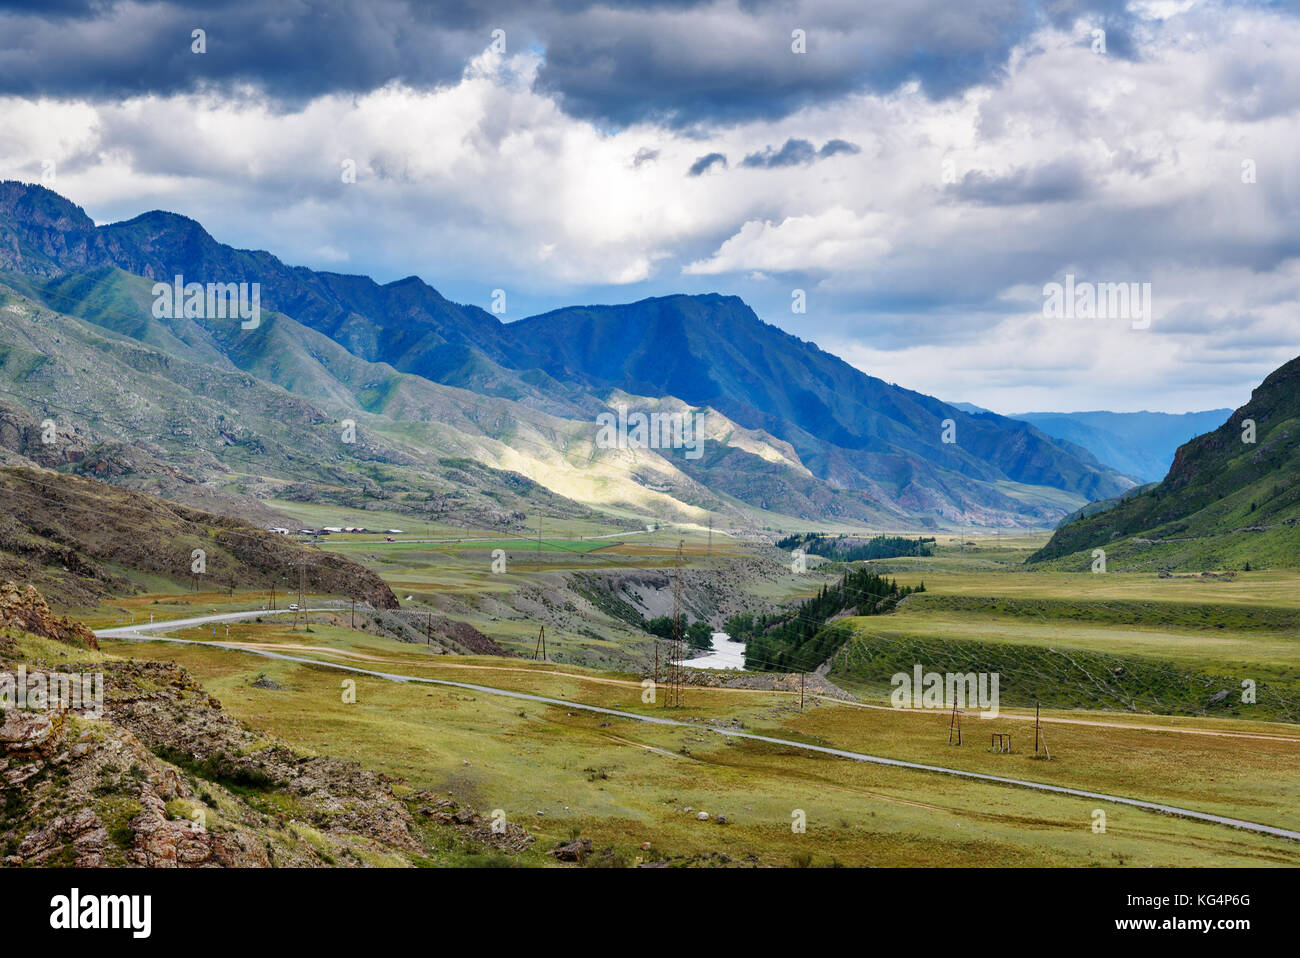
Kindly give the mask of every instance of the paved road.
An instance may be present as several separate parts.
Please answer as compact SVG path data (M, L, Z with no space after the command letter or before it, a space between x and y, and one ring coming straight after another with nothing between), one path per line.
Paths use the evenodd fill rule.
M260 611L233 613L96 631L96 636L130 641L152 641L210 646L280 660L312 665L359 674L394 682L438 685L602 714L638 722L708 731L730 738L748 739L868 763L939 774L1128 806L1189 819L1227 826L1260 834L1300 841L1300 832L1209 813L1130 798L1019 779L889 758L662 717L644 715L560 699L457 681L397 674L221 642L170 638L156 633L210 622L229 621L269 614L285 614L285 609L271 613ZM316 609L311 611L340 611L336 609Z
M506 533L495 536L448 538L430 538L394 537L392 544L412 543L421 544L451 544L516 540L523 544L536 544L537 539ZM572 541L576 542L626 538L631 536L651 534L646 530L642 529L587 536L567 536L543 535L543 541ZM324 538L338 545L386 545L391 543L374 539L334 539L338 532ZM299 541L311 541L311 537L295 537ZM720 534L727 534L719 530L714 530Z
M155 633L165 632L212 623L240 621L259 617L281 615L295 615L294 611L286 609L267 610L263 609L210 615L182 619L162 620L152 623L138 623L125 626L94 630L96 637L130 639L134 636L145 638ZM297 614L310 613L347 611L347 606L339 607L319 608L299 610Z

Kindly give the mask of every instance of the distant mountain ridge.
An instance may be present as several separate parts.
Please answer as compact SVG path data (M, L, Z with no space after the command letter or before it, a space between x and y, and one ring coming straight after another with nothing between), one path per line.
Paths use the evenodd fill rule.
M110 319L93 315L98 294L77 277L101 277L108 266L148 279L260 283L263 308L326 336L360 360L513 404L570 422L589 424L617 392L716 410L735 426L772 438L766 458L727 449L724 430L699 463L675 462L691 480L769 512L882 523L952 522L998 525L1044 525L1092 500L1119 495L1133 483L1078 445L1054 439L1032 425L992 414L974 416L936 399L879 380L759 319L739 298L717 295L660 297L626 305L573 307L507 324L480 308L452 303L415 276L382 286L370 279L288 266L267 252L238 250L217 242L193 219L157 211L99 228L73 203L41 187L0 183L0 269L34 278L29 292L58 310L71 289L68 308L96 323ZM296 391L320 389L308 375L287 379L259 336L231 339L203 343L236 367ZM381 414L389 405L387 393L334 389L337 398ZM957 442L944 442L944 424L951 419ZM111 320L126 335L133 333L121 317Z
M1121 472L1145 482L1158 481L1164 477L1173 461L1176 450L1184 443L1221 425L1233 411L1225 408L1179 414L1156 412L1120 412L1098 411L1064 413L1048 412L1017 413L1010 417L1031 423L1049 435L1086 448L1099 460Z

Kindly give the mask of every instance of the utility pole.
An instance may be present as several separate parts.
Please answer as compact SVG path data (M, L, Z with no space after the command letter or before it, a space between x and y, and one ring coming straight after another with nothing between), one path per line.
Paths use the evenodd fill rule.
M428 613L426 624L426 636L427 644L431 646L432 644L432 613Z
M948 744L960 746L962 741L960 718L962 712L958 710L956 701L954 699L953 709L950 721ZM956 743L953 742L954 732L956 737Z
M681 568L684 562L683 555L684 541L679 540L676 558L676 566L673 578L673 604L672 637L669 654L669 706L678 707L682 706L683 650L683 622L684 614L682 598Z
M355 629L355 597L351 601L350 624L350 628Z
M1042 750L1045 758L1050 761L1050 753L1045 738L1045 733L1042 728L1040 714L1040 703L1036 701L1035 736L1035 757L1037 757L1039 752L1039 744L1041 739Z
M802 712L804 708L804 700L805 680L806 672L801 671L800 700L800 711Z
M541 661L547 661L547 657L544 630L544 624L539 627L539 633L535 647L534 656L534 660L539 659L539 652Z

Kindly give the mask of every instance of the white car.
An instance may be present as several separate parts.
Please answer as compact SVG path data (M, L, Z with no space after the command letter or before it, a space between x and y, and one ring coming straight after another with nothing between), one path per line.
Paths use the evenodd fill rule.
M289 605L289 611L299 611L299 606L295 603Z

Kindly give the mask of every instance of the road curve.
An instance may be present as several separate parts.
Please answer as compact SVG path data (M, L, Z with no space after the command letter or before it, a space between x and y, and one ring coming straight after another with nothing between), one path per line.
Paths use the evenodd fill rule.
M297 610L282 609L270 610L250 610L179 619L167 620L94 630L95 636L103 638L129 638L133 636L144 637L156 632L164 632L212 623L238 621L265 616L286 615L313 613L338 613L348 611L346 607L329 607Z
M644 723L708 731L730 738L741 738L830 755L855 761L938 774L1117 804L1300 842L1300 832L1214 814L1136 799L995 775L901 760L662 717L650 716L544 696L457 681L396 674L216 641L180 639L151 634L156 631L268 614L284 614L285 609L272 613L257 611L219 615L95 631L97 636L128 641L151 641L209 646L291 662L314 665L400 683L417 683L459 688L487 694L586 711ZM308 612L339 611L335 609L315 609Z

